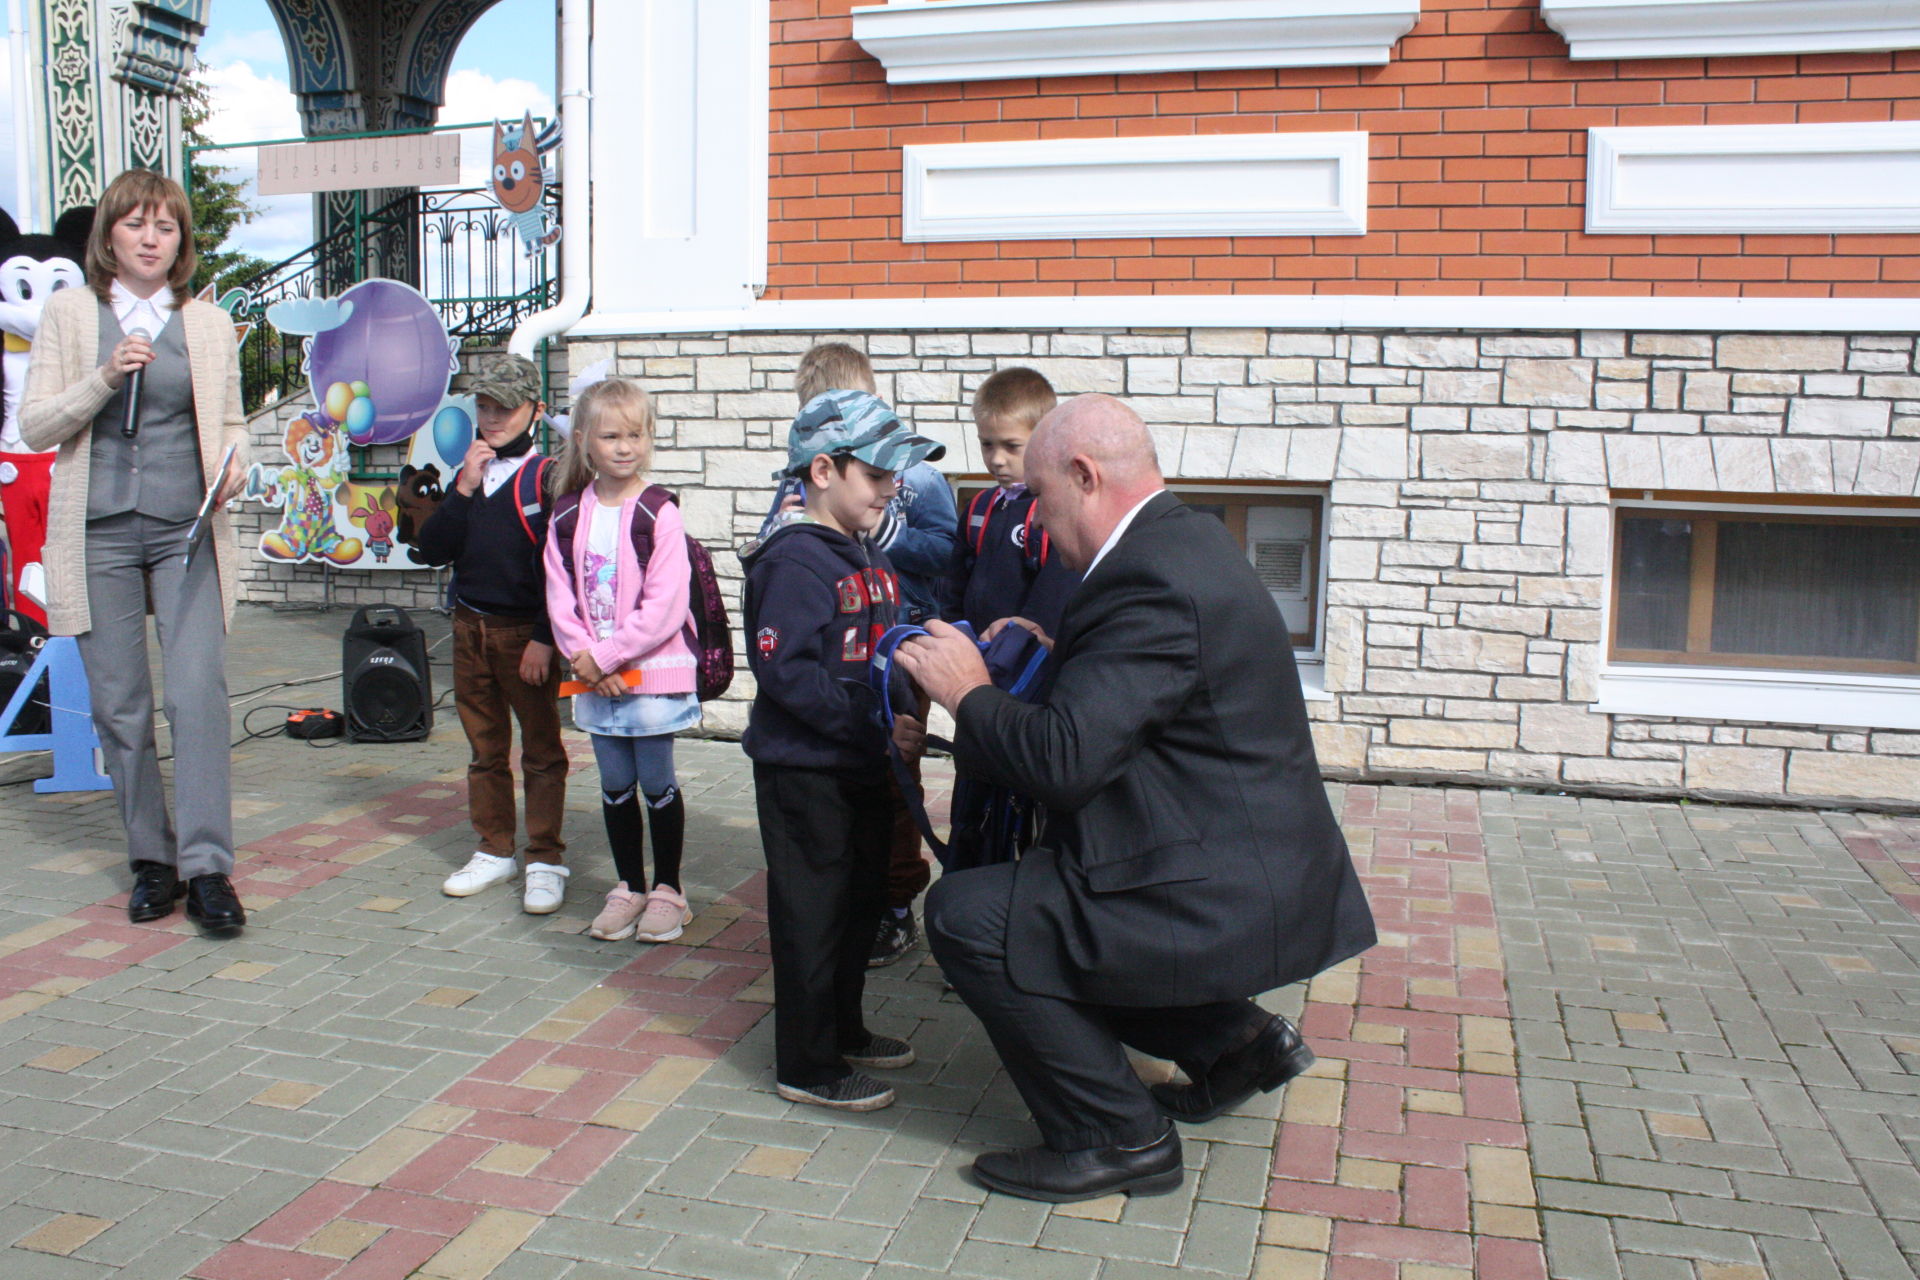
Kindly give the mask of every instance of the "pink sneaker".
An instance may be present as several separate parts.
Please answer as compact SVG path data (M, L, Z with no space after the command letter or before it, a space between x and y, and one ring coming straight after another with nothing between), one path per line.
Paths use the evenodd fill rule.
M638 921L648 904L648 896L629 891L627 884L623 881L608 893L604 907L588 929L593 938L605 940L622 940L633 936Z
M639 916L635 931L639 942L665 942L679 937L693 917L683 894L669 887L663 885L655 887L647 897L644 912Z

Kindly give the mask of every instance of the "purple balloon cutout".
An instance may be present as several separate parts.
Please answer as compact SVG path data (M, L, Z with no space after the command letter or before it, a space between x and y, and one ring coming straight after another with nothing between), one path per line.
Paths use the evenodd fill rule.
M377 410L369 431L353 435L354 443L366 445L394 443L409 438L431 418L445 396L451 372L449 338L441 320L420 292L394 281L373 278L349 288L340 298L353 304L346 323L313 336L309 364L310 376L317 398L334 382L366 381Z

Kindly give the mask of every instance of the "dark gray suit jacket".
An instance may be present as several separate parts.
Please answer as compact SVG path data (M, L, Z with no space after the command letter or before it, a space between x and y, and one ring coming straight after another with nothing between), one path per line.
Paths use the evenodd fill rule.
M993 687L971 691L958 709L955 755L966 772L1036 797L1049 812L1038 842L1017 867L1007 949L1013 983L1032 993L1125 1007L1181 1006L1243 998L1306 978L1373 945L1373 920L1319 775L1286 625L1269 595L1221 523L1163 493L1150 500L1069 601L1054 652L1055 679L1044 705L1021 704Z

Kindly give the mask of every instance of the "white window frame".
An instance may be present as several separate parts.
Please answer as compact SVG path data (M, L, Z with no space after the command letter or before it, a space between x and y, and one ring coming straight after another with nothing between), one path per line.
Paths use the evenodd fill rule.
M1894 730L1920 730L1920 676L1710 666L1622 663L1611 660L1613 589L1618 566L1614 558L1614 529L1623 512L1671 510L1720 512L1743 515L1812 515L1828 517L1906 519L1920 518L1920 509L1797 504L1761 504L1649 499L1616 499L1612 505L1614 525L1609 532L1607 588L1603 597L1601 658L1592 710L1604 713L1789 725L1813 725Z

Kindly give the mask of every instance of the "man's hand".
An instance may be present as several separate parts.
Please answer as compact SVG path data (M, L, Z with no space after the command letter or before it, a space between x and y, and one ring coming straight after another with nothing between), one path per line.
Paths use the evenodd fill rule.
M922 720L906 714L897 714L894 720L892 734L893 744L902 757L910 761L919 758L925 751L926 726Z
M992 683L976 643L946 622L932 620L927 623L928 636L908 639L898 649L896 658L919 687L950 713L957 712L960 701L975 688Z
M248 468L242 464L237 455L228 460L226 469L219 481L219 488L216 498L216 504L225 504L233 500L240 492L246 483Z
M521 679L529 685L544 685L552 669L555 650L552 645L530 640L524 649L519 662L518 673Z
M461 468L455 479L455 489L464 496L471 496L483 483L487 464L496 456L494 450L483 439L476 437L466 454Z
M1010 625L1016 625L1030 631L1050 652L1054 645L1054 639L1036 623L1022 617L1015 616L997 620L988 626L980 638L984 642L990 642Z

